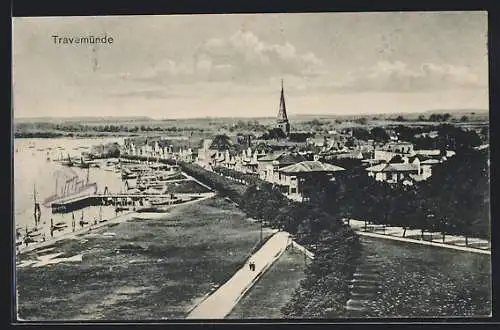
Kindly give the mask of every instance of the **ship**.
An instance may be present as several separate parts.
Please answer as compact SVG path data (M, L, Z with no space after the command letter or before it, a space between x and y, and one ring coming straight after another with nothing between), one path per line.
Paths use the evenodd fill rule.
M33 194L34 202L34 211L33 215L34 215L35 228L37 228L40 223L41 214L41 210L39 202L37 201L37 197L36 184L34 184Z
M87 168L87 174L86 183L82 180L78 180L78 176L75 172L71 172L68 174L72 175L69 179L63 180L64 184L63 188L59 187L59 179L60 178L56 177L56 187L55 194L51 196L44 200L43 205L48 208L55 204L61 203L70 199L74 199L87 196L96 194L98 189L96 182L90 183L89 180L89 168Z
M81 157L79 162L74 163L74 166L81 168L89 168L90 166L91 165L82 158L84 157Z
M63 160L62 159L61 164L65 166L72 167L74 164L69 155L69 153L67 159L68 160Z
M122 175L122 180L133 179L134 179L138 177L137 173L131 172L133 171L128 168L124 168L123 167L121 177Z
M68 226L65 221L60 221L54 224L52 217L51 220L51 231L61 231L68 227Z

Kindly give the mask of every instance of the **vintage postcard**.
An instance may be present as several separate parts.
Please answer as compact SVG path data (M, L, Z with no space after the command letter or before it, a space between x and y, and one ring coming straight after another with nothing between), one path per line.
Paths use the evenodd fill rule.
M489 114L487 12L397 12L55 17L17 17L13 19L14 181L15 303L18 321L132 321L250 319L321 319L334 320L378 318L471 318L492 316L491 269Z

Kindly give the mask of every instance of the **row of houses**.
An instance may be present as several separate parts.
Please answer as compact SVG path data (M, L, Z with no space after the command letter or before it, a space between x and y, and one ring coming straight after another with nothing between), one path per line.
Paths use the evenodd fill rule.
M190 147L187 141L184 143L171 144L172 140L159 140L149 141L126 141L123 151L128 154L138 156L145 156L170 159L174 159L187 162L192 162L196 160L197 156L197 151Z
M217 150L212 147L212 140L205 140L201 143L201 147L195 150L189 147L175 147L166 140L160 140L143 144L139 146L131 142L126 145L126 152L130 154L181 160L187 162L194 162L210 171L218 167L223 167L240 172L257 176L262 180L272 183L281 189L282 193L291 199L301 201L306 198L305 187L314 180L335 180L335 174L346 169L326 162L328 153L298 152L293 152L285 150L268 152L257 147L249 147L239 151L235 149L227 150ZM351 149L343 147L335 153L328 154L335 159L356 159L364 162L367 175L377 181L397 184L412 185L416 182L426 180L432 175L432 167L445 161L455 153L451 151L443 152L439 150L414 150L412 143L400 142L390 142L380 147L375 147L369 144L355 147Z
M432 176L432 167L444 162L455 154L453 151L429 150L414 150L414 146L410 143L404 142L389 142L379 148L367 145L359 146L354 149L343 148L336 153L330 153L331 158L325 157L325 153L294 152L280 151L267 154L263 152L249 148L240 154L234 154L228 151L221 152L209 149L209 144L203 149L198 152L198 163L207 168L221 166L246 173L256 174L263 180L284 186L290 195L300 191L300 187L294 191L294 182L299 182L298 178L293 178L292 173L288 167L297 164L308 164L304 166L297 165L303 169L300 174L302 180L306 180L310 176L319 171L325 174L332 175L336 172L345 169L338 167L332 167L323 160L328 159L354 159L361 160L366 166L367 175L378 181L382 181L390 183L402 183L406 185L412 185L416 182L426 180ZM307 176L305 172L310 172Z

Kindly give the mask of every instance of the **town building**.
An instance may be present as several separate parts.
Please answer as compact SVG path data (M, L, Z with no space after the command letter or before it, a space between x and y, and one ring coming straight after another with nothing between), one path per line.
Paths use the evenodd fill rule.
M272 153L264 156L258 159L258 171L259 177L263 180L270 182L274 182L278 175L278 170L284 167L308 160L304 156L297 153L281 152L277 153Z
M375 148L374 153L374 159L377 160L388 161L397 155L406 156L412 156L415 154L413 144L408 142L390 142L386 144L381 148Z
M399 155L387 162L383 162L365 169L370 177L374 177L376 181L380 181L394 184L401 183L405 185L411 185L415 182L426 180L432 175L432 166L441 162L440 161L431 159L425 160L422 161L418 156L414 156L408 157Z
M276 170L277 174L272 182L274 184L279 187L283 194L289 198L296 201L303 202L308 200L308 188L315 188L310 186L316 182L325 182L334 180L334 173L345 170L344 168L330 164L317 161L303 161L298 163L297 163L280 168Z

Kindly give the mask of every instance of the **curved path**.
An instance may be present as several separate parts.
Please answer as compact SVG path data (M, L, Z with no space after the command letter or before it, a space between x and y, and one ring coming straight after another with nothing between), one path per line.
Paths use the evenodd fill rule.
M285 251L287 246L291 244L291 240L287 232L277 232L253 255L248 260L255 262L255 271L250 271L248 263L247 263L235 273L233 277L220 287L214 293L210 295L192 310L187 317L187 319L223 319L228 315L243 296L257 281L263 274Z
M420 239L421 231L420 229L407 229L405 238L403 236L404 228L401 227L370 224L366 227L370 229L365 230L365 221L350 219L350 221L344 220L345 223L349 223L350 227L360 235L365 236L399 241L404 242L437 247L457 250L467 252L491 255L490 242L487 240L476 238L468 238L469 246L465 245L465 236L447 235L446 236L445 244L441 242L441 233L433 232L435 233L426 232L427 235L432 234L435 238L432 240L424 240ZM483 248L475 247L475 246L480 246Z

